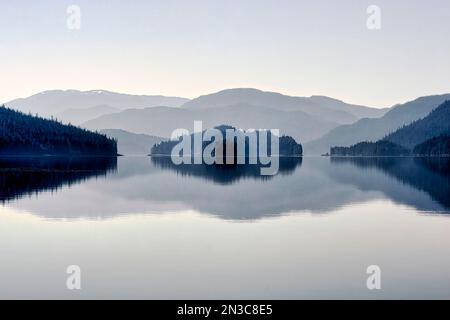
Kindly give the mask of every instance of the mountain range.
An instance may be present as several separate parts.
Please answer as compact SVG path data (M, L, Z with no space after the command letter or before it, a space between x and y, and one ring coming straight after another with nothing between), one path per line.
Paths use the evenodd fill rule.
M427 116L401 128L385 137L384 140L386 140L406 148L411 149L417 145L422 143L432 138L442 135L450 135L450 100L448 100L435 109Z
M105 114L119 111L130 108L142 108L156 106L178 107L188 101L188 99L176 97L169 97L158 95L136 95L117 93L104 90L78 91L79 90L52 90L39 93L26 98L21 98L5 103L6 106L23 112L35 114L46 117L52 116L67 123L79 124L83 122Z
M114 138L117 142L118 153L124 155L149 155L151 147L163 141L164 139L160 137L142 134L137 134L129 132L119 129L106 129L99 132L111 138Z
M280 128L283 134L290 135L300 142L308 141L318 138L330 130L340 125L351 123L363 117L374 117L383 115L387 110L348 104L342 101L326 97L313 96L308 98L302 97L293 97L271 92L266 92L255 89L238 88L225 90L196 98L185 103L180 108L169 108L164 106L140 109L130 109L117 113L107 114L83 123L85 127L92 129L118 128L123 130L165 137L170 137L172 132L178 128L192 129L194 120L202 120L204 127L213 127L226 123L232 126L245 129L274 128Z
M247 105L257 107L269 108L281 111L290 112L301 111L313 116L318 116L329 122L346 123L351 123L360 118L367 117L379 117L387 110L373 108L357 105L349 104L339 100L323 96L299 97L289 96L273 92L267 92L251 88L237 88L224 90L211 94L201 96L185 103L182 107L191 110L202 110L228 107L238 105Z
M440 105L424 118L417 120L410 124L402 127L382 139L375 142L371 142L363 141L349 147L344 146L330 147L330 156L391 156L420 155L448 155L450 150L448 148L448 137L450 134L450 99Z
M392 133L401 127L409 124L426 116L445 101L450 99L450 94L445 94L441 95L437 95L421 97L412 101L392 107L386 114L379 118L364 118L352 124L347 125L343 125L331 130L319 139L310 142L305 145L305 153L310 154L322 154L329 151L331 147L337 146L346 147L350 146L362 141L376 141Z
M331 146L350 146L362 141L376 141L392 133L403 126L408 125L426 116L446 100L450 100L450 94L437 95L422 97L390 108L380 109L351 104L325 96L297 97L249 88L237 88L224 90L192 99L154 95L137 95L123 94L102 90L85 91L69 90L56 90L46 91L26 98L14 100L5 104L12 108L48 117L52 116L66 123L72 123L93 130L103 130L116 129L119 149L127 149L124 141L131 146L128 152L141 149L148 139L135 134L143 134L161 139L169 138L175 129L184 128L191 130L195 120L202 120L204 128L217 126L226 123L232 126L245 129L275 128L280 129L282 134L290 135L304 145L304 154L321 154L329 151ZM138 142L132 147L134 138Z

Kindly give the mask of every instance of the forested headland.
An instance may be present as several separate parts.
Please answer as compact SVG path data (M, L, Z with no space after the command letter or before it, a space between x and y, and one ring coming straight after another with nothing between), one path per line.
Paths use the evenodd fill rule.
M7 108L4 106L0 106L0 155L68 155L117 156L117 141L104 135L71 125L66 125L54 119L47 119L37 116L27 114Z
M389 134L382 139L375 142L361 142L348 147L330 147L330 156L405 156L409 155L420 156L450 156L450 101L445 101L424 118L413 122L400 128L394 132Z

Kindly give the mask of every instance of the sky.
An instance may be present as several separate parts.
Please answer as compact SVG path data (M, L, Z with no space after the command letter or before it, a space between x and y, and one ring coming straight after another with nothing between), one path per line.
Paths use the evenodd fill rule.
M188 0L134 0L130 1L106 0L26 0L0 0L0 103L52 89L107 90L137 94L159 94L191 98L228 88L250 87L297 96L326 95L353 103L377 107L385 107L411 100L420 96L450 92L450 0L369 0L317 0L313 1L289 0ZM381 29L371 31L367 26L369 4L380 7ZM66 10L71 5L79 6L81 12L80 29L67 28L67 20L72 17Z

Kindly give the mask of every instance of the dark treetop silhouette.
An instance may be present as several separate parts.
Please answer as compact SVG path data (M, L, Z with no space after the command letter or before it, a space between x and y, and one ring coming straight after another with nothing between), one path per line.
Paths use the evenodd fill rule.
M70 125L65 125L55 120L50 120L35 116L25 114L2 106L0 109L0 155L78 155L113 156L117 155L117 144L115 140L106 137L106 136Z
M450 135L440 135L442 136L432 138L418 145L413 149L413 153L417 155L430 156L450 156Z
M350 147L330 147L330 155L333 156L405 156L410 155L410 150L398 145L388 141L382 140L375 142L361 142L357 144Z

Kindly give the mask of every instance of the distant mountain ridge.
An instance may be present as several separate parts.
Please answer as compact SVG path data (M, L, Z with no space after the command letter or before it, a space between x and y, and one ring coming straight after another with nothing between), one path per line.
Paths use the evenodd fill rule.
M148 155L151 149L154 145L166 140L160 137L143 134L137 134L129 132L119 129L106 129L99 132L111 138L114 138L117 142L118 152L123 155Z
M131 132L137 132L169 138L174 130L181 128L192 130L194 122L198 120L202 121L205 127L214 127L226 123L238 128L247 129L253 128L276 129L280 127L282 134L291 135L297 140L304 139L306 140L321 136L325 132L335 127L337 123L330 123L309 115L301 111L291 112L278 111L276 110L246 105L236 105L228 107L218 108L211 110L187 110L183 108L177 108L157 107L141 109L130 109L117 113L105 115L86 122L82 125L87 128L94 130L100 130L110 128L119 128Z
M226 123L235 127L246 129L253 128L280 129L282 133L293 137L298 141L303 142L318 138L331 129L343 123L351 123L357 120L362 115L379 115L384 114L385 110L347 104L341 101L330 98L316 96L308 98L286 96L281 94L253 89L238 88L225 90L188 101L179 108L168 108L162 107L126 110L119 113L104 115L84 123L83 125L91 129L98 129L117 128L132 132L139 132L168 138L176 128L191 128L195 120L202 120L206 127L213 127Z
M85 114L90 110L98 113L93 116L98 116L110 112L110 110L101 110L107 108L121 110L132 108L140 108L158 106L178 107L188 101L188 99L176 97L169 97L158 95L139 95L125 94L102 90L78 91L80 90L49 90L31 96L26 98L21 98L5 103L6 106L21 111L47 117L51 116L56 117L67 123L71 122L79 124L78 118L81 118L81 123L90 119L85 119Z
M401 128L385 137L384 139L410 149L417 145L422 143L434 137L442 135L450 135L450 100L447 100L436 108L427 116Z
M102 115L107 114L116 113L121 111L120 109L106 105L99 105L91 107L82 109L68 109L62 112L55 115L57 119L62 119L73 124L80 124L91 119L98 117Z
M330 147L330 156L390 156L419 155L448 155L448 135L450 135L450 100L447 100L436 108L430 114L423 118L401 128L381 139L375 142L361 142L349 147Z
M313 116L321 116L326 121L342 123L351 123L362 117L379 117L385 113L387 109L377 109L358 105L348 104L340 100L322 96L300 97L284 95L276 92L269 92L251 88L237 88L223 90L215 93L201 96L186 103L181 107L192 110L220 108L236 105L244 105L259 106L273 109L281 111L301 111Z
M321 154L329 151L330 146L349 146L361 141L376 141L405 125L424 117L442 102L450 98L450 94L423 97L400 105L396 105L390 109L378 109L346 103L342 101L324 96L296 97L249 88L237 88L223 90L215 93L201 96L192 100L174 97L121 94L103 90L80 91L74 90L58 90L48 91L23 99L16 99L7 104L12 107L27 112L42 114L47 117L51 115L65 122L80 125L93 130L120 129L133 133L141 133L166 138L177 128L191 128L195 120L202 120L206 126L211 127L226 123L239 128L279 128L282 133L293 137L304 144L306 154Z
M426 116L433 110L450 98L450 94L445 94L441 95L437 95L421 97L412 101L392 107L385 115L379 118L368 119L364 118L352 124L339 126L333 129L318 139L305 144L305 154L321 154L329 151L331 147L338 146L347 147L362 141L376 141L382 138L400 128Z

